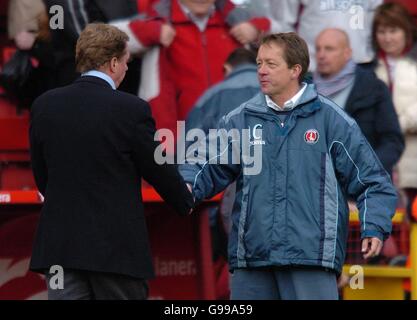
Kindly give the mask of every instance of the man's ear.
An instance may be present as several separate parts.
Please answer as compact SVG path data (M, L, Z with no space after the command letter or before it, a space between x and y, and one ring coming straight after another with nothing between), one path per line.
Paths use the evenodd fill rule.
M302 71L302 69L301 65L297 64L296 64L291 68L292 70L291 80L292 79L298 79Z
M117 62L118 64L118 59L115 57L114 57L110 60L109 67L111 72L114 73L116 72Z
M344 54L346 62L347 61L349 61L352 57L353 53L351 48L349 46L347 49L346 47Z
M229 75L232 71L233 67L228 63L225 63L223 66L224 74L225 76Z

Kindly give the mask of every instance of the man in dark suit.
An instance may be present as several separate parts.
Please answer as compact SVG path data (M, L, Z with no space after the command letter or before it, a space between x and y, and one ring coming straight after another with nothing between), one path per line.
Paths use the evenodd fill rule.
M33 104L30 134L32 166L37 185L45 199L36 236L30 268L34 271L46 273L49 299L144 299L148 296L146 280L154 275L147 235L141 196L141 177L151 183L166 202L181 214L188 214L194 203L191 195L175 167L167 165L157 165L154 159L154 151L157 145L154 139L155 128L149 105L138 97L116 90L125 76L129 54L126 47L128 36L117 28L103 24L89 24L81 34L77 43L76 54L77 69L83 75L71 85L52 90L39 97ZM56 289L51 284L55 275L48 272L53 265L62 266L64 273L64 289Z

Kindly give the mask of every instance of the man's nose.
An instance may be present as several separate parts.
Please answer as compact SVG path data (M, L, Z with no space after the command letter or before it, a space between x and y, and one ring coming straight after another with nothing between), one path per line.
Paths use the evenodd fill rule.
M264 65L258 65L258 74L263 75L267 73L267 71Z
M316 58L319 59L323 58L324 54L323 56L323 51L321 50L316 50Z

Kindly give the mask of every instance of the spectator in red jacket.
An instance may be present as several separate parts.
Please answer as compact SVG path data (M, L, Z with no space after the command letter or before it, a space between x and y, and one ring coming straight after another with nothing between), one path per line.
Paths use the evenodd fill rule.
M175 132L177 120L184 120L199 96L209 87L223 79L223 64L228 55L240 45L249 43L256 40L261 31L269 31L269 20L265 18L255 18L241 8L235 8L231 1L213 0L198 1L192 0L161 0L154 3L146 18L137 19L132 21L116 23L118 27L130 33L130 45L131 51L136 52L146 51L143 61L141 83L139 95L151 103L152 111L158 127L168 128Z

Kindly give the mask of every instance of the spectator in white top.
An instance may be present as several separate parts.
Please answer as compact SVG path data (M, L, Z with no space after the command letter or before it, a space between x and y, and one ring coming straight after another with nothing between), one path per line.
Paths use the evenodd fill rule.
M373 60L374 54L371 43L371 26L375 8L383 2L382 0L278 0L262 1L263 8L270 19L272 24L271 29L272 32L284 32L297 31L300 36L307 42L310 54L310 71L315 71L316 67L315 60L315 39L321 31L327 28L338 28L343 30L348 34L353 52L353 60L357 63L367 63Z

